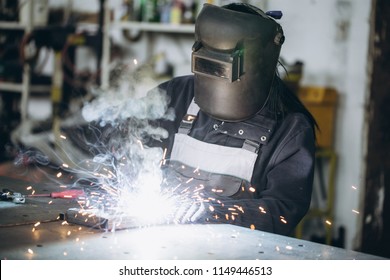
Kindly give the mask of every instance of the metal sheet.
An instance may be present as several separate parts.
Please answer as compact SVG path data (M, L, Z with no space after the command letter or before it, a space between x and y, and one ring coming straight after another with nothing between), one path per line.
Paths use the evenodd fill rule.
M10 229L0 228L0 244L1 259L47 259L94 260L123 260L127 259L148 260L167 260L250 259L267 259L271 260L288 259L309 260L324 259L342 260L347 259L382 259L375 256L292 238L231 225L174 225L154 226L111 232L103 232L73 225L61 225L61 222L53 222L39 225L33 233L29 226L21 226Z

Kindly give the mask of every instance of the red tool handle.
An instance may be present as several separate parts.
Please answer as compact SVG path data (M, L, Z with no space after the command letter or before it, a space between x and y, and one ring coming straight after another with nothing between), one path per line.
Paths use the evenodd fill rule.
M76 198L84 195L84 191L82 190L65 190L67 191L57 192L52 192L50 196L53 198Z
M30 197L43 197L62 198L76 198L82 196L86 195L85 194L83 190L75 189L71 189L73 190L69 190L58 192L53 192L49 194L37 194L27 195Z

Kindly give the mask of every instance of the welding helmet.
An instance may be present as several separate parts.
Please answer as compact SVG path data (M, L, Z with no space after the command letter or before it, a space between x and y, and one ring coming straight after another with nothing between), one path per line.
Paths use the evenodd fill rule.
M194 74L194 87L195 101L202 111L218 120L234 122L245 120L253 116L262 109L267 100L276 71L276 67L284 37L282 28L274 19L256 7L241 2L220 7L209 4L204 5L196 20L195 29L195 42L192 49L192 58L191 67Z

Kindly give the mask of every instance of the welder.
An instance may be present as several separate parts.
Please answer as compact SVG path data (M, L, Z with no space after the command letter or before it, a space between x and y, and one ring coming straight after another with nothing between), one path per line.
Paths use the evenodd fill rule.
M197 18L195 26L195 41L192 51L192 75L177 77L161 84L158 88L166 92L170 99L170 107L175 109L176 119L172 121L163 120L158 123L170 132L170 136L159 144L167 151L164 166L168 182L175 177L175 185L180 193L189 192L188 199L193 199L193 203L180 206L176 218L181 223L227 223L284 235L291 235L295 227L308 211L311 199L314 168L315 140L315 120L294 94L285 85L279 76L277 68L281 48L285 37L281 26L270 13L266 13L254 6L242 3L233 3L221 7L205 4Z

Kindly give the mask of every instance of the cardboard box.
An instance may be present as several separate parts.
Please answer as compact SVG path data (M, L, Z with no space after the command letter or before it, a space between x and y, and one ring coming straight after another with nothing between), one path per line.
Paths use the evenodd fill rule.
M317 146L321 148L333 148L334 141L334 137L336 114L338 95L337 91L334 88L305 86L299 89L298 94L299 98L315 118L320 129L316 131L317 139Z

